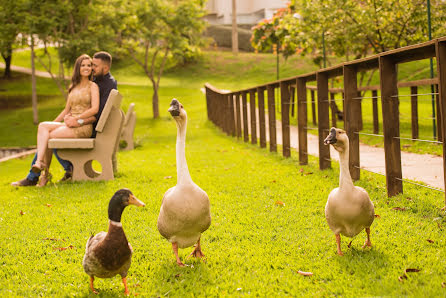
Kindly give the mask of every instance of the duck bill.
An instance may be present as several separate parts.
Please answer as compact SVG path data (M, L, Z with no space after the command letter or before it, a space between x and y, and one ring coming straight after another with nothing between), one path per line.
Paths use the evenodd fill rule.
M171 115L175 117L180 115L180 105L178 101L179 100L173 99L168 110L168 111Z
M145 204L134 196L132 193L129 198L129 204L134 205L138 207L145 207Z
M337 142L336 135L336 129L332 128L331 127L330 134L325 138L324 143L326 145L335 144Z

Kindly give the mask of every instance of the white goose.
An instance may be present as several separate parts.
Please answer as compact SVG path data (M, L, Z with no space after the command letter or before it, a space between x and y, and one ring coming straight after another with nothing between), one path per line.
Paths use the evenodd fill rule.
M173 99L168 110L176 121L177 129L176 154L177 176L177 185L165 192L161 206L157 224L160 234L172 243L172 248L175 254L178 266L184 266L178 255L178 248L186 248L196 244L195 248L191 255L200 258L205 257L201 250L200 241L201 234L208 229L211 223L210 208L210 204L209 199L205 191L204 191L192 181L188 168L185 155L185 145L187 122L187 114L179 100Z
M335 235L337 244L337 251L339 255L343 255L340 244L340 234L349 237L354 237L364 229L367 234L367 239L363 247L372 246L370 239L370 227L374 220L374 206L367 192L362 188L354 185L351 178L349 170L349 138L344 130L332 127L330 133L324 141L325 146L331 144L339 152L340 158L340 170L339 187L332 190L329 195L325 209L325 214L328 225Z

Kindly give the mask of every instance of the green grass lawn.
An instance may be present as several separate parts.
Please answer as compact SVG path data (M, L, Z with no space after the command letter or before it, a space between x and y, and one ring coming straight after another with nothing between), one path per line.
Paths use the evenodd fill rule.
M119 85L120 92L124 95L123 107L125 111L131 102L136 102L137 124L135 134L136 150L118 153L119 172L115 180L104 182L56 183L44 188L12 188L9 183L25 176L32 157L5 162L0 164L0 236L1 296L91 296L86 275L81 265L86 242L90 235L107 229L107 208L109 200L116 190L126 187L147 204L145 208L128 207L124 212L122 222L128 238L134 249L133 261L128 278L130 293L144 297L225 296L348 296L417 296L437 297L446 295L446 240L445 236L446 214L439 209L444 206L444 194L404 183L404 194L387 199L384 176L361 172L361 180L355 183L368 191L379 216L371 227L372 249L361 250L365 232L356 237L351 248L347 248L350 238L342 238L343 257L337 256L334 236L325 222L324 208L329 192L338 185L339 168L336 162L331 170L318 171L318 159L311 157L309 166L299 166L296 152L288 159L225 135L206 119L205 98L200 91L205 74L198 73L196 81L189 77L185 68L183 77L170 74L162 82L160 101L161 119L152 120L150 88L141 80L141 85ZM175 150L176 126L167 111L172 96L178 98L186 108L189 118L186 144L186 155L192 179L208 193L211 203L212 225L202 236L202 248L207 257L207 263L187 259L188 268L177 268L171 246L157 231L156 223L163 193L176 184ZM0 139L2 144L12 138L17 146L35 143L35 131L22 131L30 125L31 109L27 107L0 112ZM124 293L120 277L104 280L96 279L95 285L102 297L114 297ZM63 98L50 96L39 108L40 118L54 118L63 106ZM62 170L55 160L50 168L56 181L63 176ZM125 72L117 68L114 74L121 83L126 81ZM179 250L183 260L193 249ZM312 272L314 276L301 276L298 271ZM44 90L50 82L45 80L38 86ZM405 269L420 269L415 273L405 273Z

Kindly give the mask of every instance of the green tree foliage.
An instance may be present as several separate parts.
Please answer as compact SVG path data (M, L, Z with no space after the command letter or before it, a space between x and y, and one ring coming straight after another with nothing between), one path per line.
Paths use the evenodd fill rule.
M253 39L253 46L260 50L264 50L264 44L279 42L288 51L283 51L284 56L288 56L296 51L305 54L311 53L315 57L315 61L320 67L322 59L322 38L324 37L325 44L328 52L338 56L345 56L347 60L360 58L372 54L428 40L427 27L427 5L425 0L403 0L399 1L383 0L341 0L337 1L321 0L295 0L282 13L278 12L272 19L264 21L254 28ZM446 1L440 0L431 0L433 38L446 34L446 29L444 25L446 18ZM274 22L273 26L262 35L263 25Z
M203 1L191 0L178 0L173 2L166 0L140 0L138 1L131 1L126 5L124 10L128 12L125 22L125 28L118 34L121 38L120 43L126 54L128 54L143 68L145 73L152 83L153 89L152 103L154 119L159 117L159 101L158 96L160 80L167 63L179 64L193 61L199 54L199 48L201 37L201 33L204 28L204 22L200 19L204 14L203 5Z
M17 42L17 37L20 32L23 28L24 23L23 20L24 19L23 2L22 0L13 1L9 0L0 0L0 51L3 58L5 62L5 67L4 78L10 78L10 65L11 63L13 50Z

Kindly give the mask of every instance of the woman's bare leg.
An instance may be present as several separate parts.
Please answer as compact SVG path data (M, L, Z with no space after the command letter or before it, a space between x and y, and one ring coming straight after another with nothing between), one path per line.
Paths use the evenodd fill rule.
M58 128L62 127L66 127L64 123L58 122L52 122L46 121L48 122L42 122L39 124L37 136L37 158L36 165L41 168L41 164L46 156L46 152L48 148L48 141L50 137L50 133L57 129Z

